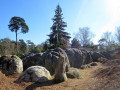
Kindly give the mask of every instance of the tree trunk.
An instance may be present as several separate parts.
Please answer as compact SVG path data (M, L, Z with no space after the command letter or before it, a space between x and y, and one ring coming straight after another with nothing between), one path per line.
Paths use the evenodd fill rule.
M17 29L16 31L16 53L18 53L18 47L17 36Z

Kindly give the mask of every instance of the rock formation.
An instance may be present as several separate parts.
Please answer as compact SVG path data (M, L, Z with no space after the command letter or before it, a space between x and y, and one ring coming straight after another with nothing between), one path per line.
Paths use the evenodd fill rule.
M17 73L21 73L23 70L23 64L21 59L15 55L8 55L6 56L2 56L0 59L2 67L2 72L6 74L7 75Z
M68 58L70 62L71 67L80 68L83 64L87 64L92 62L92 60L91 53L88 51L83 49L69 48L65 50L66 54L67 52Z
M19 79L15 81L18 83L19 83L23 81L28 82L45 82L51 79L51 76L48 70L45 68L41 66L32 66L28 68L19 76L21 77L17 78Z
M43 66L44 64L42 56L42 53L38 53L34 54L29 54L25 56L22 60L23 60L23 65L25 71L28 67L35 66Z
M46 56L45 59L45 67L53 74L55 71L55 76L54 81L59 82L66 81L67 79L66 73L68 70L70 66L69 61L67 55L64 50L60 48L55 48L57 49L52 49L48 51L45 55Z

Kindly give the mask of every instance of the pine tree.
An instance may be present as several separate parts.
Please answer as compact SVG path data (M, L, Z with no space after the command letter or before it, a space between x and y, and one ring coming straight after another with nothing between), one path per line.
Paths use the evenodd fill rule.
M16 50L18 53L18 44L17 40L18 32L19 29L22 31L20 32L24 34L28 32L29 28L25 22L25 20L23 18L14 16L14 17L11 18L8 26L11 31L14 32L15 32L16 36Z
M55 47L53 48L60 47L66 47L68 45L69 41L69 40L71 37L70 38L69 33L65 32L65 27L67 27L66 21L65 23L63 20L62 14L63 16L62 11L62 10L60 6L58 5L57 4L57 8L56 8L54 17L52 18L53 22L53 24L51 28L52 32L50 34L49 36L48 34L49 38L49 43L53 46Z
M79 42L80 41L75 38L74 37L71 44L71 48L78 48L78 50L81 46Z

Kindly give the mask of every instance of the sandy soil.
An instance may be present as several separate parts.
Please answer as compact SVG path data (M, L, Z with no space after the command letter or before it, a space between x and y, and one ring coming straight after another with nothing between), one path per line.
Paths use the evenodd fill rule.
M85 70L80 69L80 71L82 78L76 79L69 79L65 82L59 83L57 84L52 81L52 80L45 83L39 83L29 82L27 83L23 82L19 84L15 83L15 81L19 76L20 75L16 75L6 76L0 72L0 90L120 90L120 68L119 64L115 64L111 61L107 61L109 62L105 62L104 64L98 63L98 66L92 66L91 68L83 69ZM120 60L116 60L116 62L119 62Z

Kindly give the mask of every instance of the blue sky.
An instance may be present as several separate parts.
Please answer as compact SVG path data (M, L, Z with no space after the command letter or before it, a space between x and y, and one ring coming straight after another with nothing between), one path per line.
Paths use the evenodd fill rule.
M10 31L8 28L9 20L10 22L11 17L16 16L18 16L24 18L26 22L29 27L29 32L25 34L20 34L18 35L18 39L30 40L34 42L35 44L39 44L45 41L48 37L47 35L51 33L50 27L52 26L52 22L51 18L53 18L55 9L58 4L59 3L63 11L63 13L64 21L68 23L67 24L66 32L69 32L73 38L73 33L77 32L79 29L79 27L90 27L91 32L93 32L96 36L93 40L96 44L98 39L99 41L100 36L106 31L109 31L114 32L117 26L120 26L120 0L0 0L0 39L3 38L7 37L11 39L11 40L15 40L15 33Z

